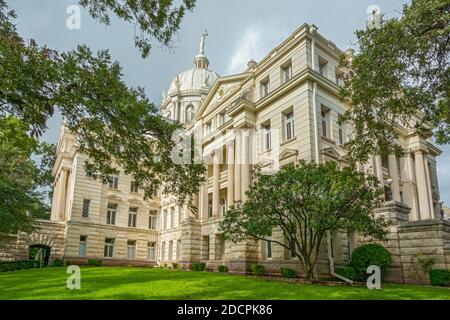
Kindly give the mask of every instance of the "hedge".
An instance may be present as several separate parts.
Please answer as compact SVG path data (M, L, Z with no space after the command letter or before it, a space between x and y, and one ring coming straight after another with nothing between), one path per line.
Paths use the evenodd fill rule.
M223 265L219 265L218 267L218 271L222 273L226 273L230 270L229 269L227 266Z
M192 270L195 271L204 271L205 269L205 265L206 267L205 263L193 263L192 266Z
M263 276L265 273L265 269L263 265L256 264L252 264L251 267L251 271L253 275L258 276Z
M430 271L429 272L429 276L431 284L431 285L436 286L448 286L450 282L450 271L445 269L434 269Z
M280 269L282 277L287 278L296 278L297 276L297 274L295 270L288 268L282 268Z
M0 262L0 272L12 271L17 270L25 269L38 268L40 267L40 261L34 260L18 260L16 261L12 261Z

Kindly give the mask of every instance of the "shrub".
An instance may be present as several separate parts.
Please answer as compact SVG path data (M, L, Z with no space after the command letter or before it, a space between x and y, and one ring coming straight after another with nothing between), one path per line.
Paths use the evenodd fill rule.
M40 262L36 260L19 260L15 261L10 261L0 262L0 272L11 271L24 269L39 268L40 266Z
M339 269L337 273L338 274L348 279L353 280L357 280L358 278L358 277L357 273L353 267L349 266L344 266Z
M64 265L62 259L59 259L57 258L53 260L52 266L55 267L62 267Z
M178 263L172 263L172 269L177 269L178 267Z
M263 276L265 273L265 269L263 265L256 264L252 264L251 267L251 271L253 275L258 276Z
M193 263L192 266L192 270L195 271L204 271L205 269L205 265L206 267L205 263Z
M429 276L431 284L431 285L436 286L448 286L450 282L450 271L445 269L434 269L429 271Z
M223 265L219 265L218 267L218 271L223 273L227 273L229 270L229 268L227 266Z
M88 265L91 266L98 267L102 266L102 261L97 259L92 259L88 260Z
M351 259L350 266L353 267L357 274L363 278L365 278L367 268L372 265L376 265L383 271L391 264L392 260L391 253L381 245L373 243L368 243L356 248L352 254Z
M297 276L297 274L295 270L288 268L280 268L282 277L287 278L296 278Z

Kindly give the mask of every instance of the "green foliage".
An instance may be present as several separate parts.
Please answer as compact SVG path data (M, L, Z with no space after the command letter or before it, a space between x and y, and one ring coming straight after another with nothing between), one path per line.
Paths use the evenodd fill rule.
M12 114L25 124L32 136L40 136L45 131L48 120L58 111L64 119L66 128L77 135L79 144L79 151L85 153L90 159L86 164L86 170L104 182L120 168L126 174L133 174L138 188L143 190L146 198L150 198L156 186L164 186L163 192L177 194L180 204L185 204L199 190L199 186L204 180L204 168L202 164L185 163L181 164L172 162L172 151L176 143L172 137L173 133L180 128L180 124L167 121L158 113L158 107L149 101L143 88L132 88L127 86L122 78L122 69L118 62L112 60L111 56L107 50L100 51L95 54L86 45L80 45L76 49L62 53L40 46L33 39L28 42L21 37L12 21L15 15L8 13L4 0L0 0L0 92L0 119ZM90 13L104 22L108 21L109 10L127 21L133 22L135 18L143 33L151 34L159 40L168 41L168 35L176 31L186 8L193 9L195 0L185 0L183 5L172 9L172 1L151 1L144 4L131 1L121 4L117 1L97 1L81 0L81 4L89 8ZM144 44L145 40L139 37L139 43Z
M218 267L218 271L222 273L226 273L230 270L229 269L226 265L219 265Z
M176 269L178 268L178 263L172 263L171 266L171 268L175 270Z
M98 267L102 266L103 263L102 260L94 259L90 259L89 258L88 263L89 266Z
M443 144L450 142L450 105L449 101L450 87L449 67L450 39L450 8L447 0L415 0L403 6L403 16L382 20L381 28L371 28L356 31L358 46L357 55L352 59L342 58L342 66L344 84L341 91L341 95L344 101L353 107L340 119L354 125L354 136L347 146L351 159L363 161L371 154L401 153L401 149L397 142L397 134L394 128L397 123L409 123L420 135L429 136L434 133L437 142Z
M38 268L41 266L40 265L39 261L33 260L19 260L15 261L12 261L0 262L0 272L11 271L19 270L24 269Z
M134 42L141 52L143 58L148 57L151 47L151 39L153 38L165 46L169 46L173 35L178 31L181 22L187 10L192 11L195 6L196 0L183 0L181 5L173 7L173 1L155 0L140 1L130 0L121 1L117 0L79 0L80 5L88 9L91 16L102 23L110 25L110 14L113 13L119 18L134 25L136 29L141 33L135 33Z
M354 268L354 269L357 274L362 276L366 274L367 268L372 265L377 265L383 272L392 262L392 258L390 252L380 244L372 243L362 245L354 250L351 256L350 266Z
M247 200L244 204L238 203L230 207L220 225L226 239L237 242L253 237L259 240L270 241L291 251L291 244L295 244L295 253L308 279L312 279L314 267L318 256L320 245L327 231L333 231L352 229L365 236L380 239L385 239L389 222L384 217L376 217L374 212L384 201L383 194L377 178L354 170L350 167L339 168L333 163L322 164L318 165L301 161L298 165L286 167L271 175L261 173L257 171L247 194ZM279 229L286 241L275 241L271 236L273 228Z
M450 271L446 269L433 269L429 271L429 276L431 284L431 285L436 286L448 286L450 282Z
M204 263L193 263L192 266L192 270L195 271L204 271L206 266L206 264Z
M54 258L52 265L50 266L55 267L60 267L64 266L63 260L61 259L57 259L59 258L55 259Z
M297 276L297 274L295 270L288 268L281 268L280 270L282 277L287 278L296 278Z
M250 268L251 271L253 275L258 276L263 276L265 273L265 269L263 265L257 264L252 264Z
M337 274L338 274L348 279L353 280L358 280L358 275L353 267L349 266L345 266L343 267L342 267L337 270Z

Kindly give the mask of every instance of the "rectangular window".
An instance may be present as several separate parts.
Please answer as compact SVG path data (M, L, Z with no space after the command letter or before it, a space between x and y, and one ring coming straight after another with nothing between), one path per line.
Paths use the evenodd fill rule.
M175 220L175 210L172 206L172 208L170 208L170 228L174 228Z
M116 223L116 217L118 205L114 203L108 203L107 206L107 215L106 224L111 225L115 225Z
M79 252L79 256L82 257L86 256L87 237L88 236L80 235Z
M162 242L161 245L161 260L164 261L165 261L165 242Z
M158 188L158 186L155 186L153 189L153 197L158 197L159 193Z
M262 133L263 131L262 139L263 151L266 151L271 149L271 128L270 124L264 124L266 125L262 125Z
M136 207L130 207L129 209L128 226L129 227L136 227L137 223L137 218L138 208Z
M291 139L294 138L294 115L293 111L291 111L285 114L285 139L286 141Z
M155 230L156 228L157 215L157 211L155 210L150 210L149 215L149 229Z
M325 76L326 76L327 66L328 62L326 60L319 56L319 71L320 75Z
M90 204L91 200L89 199L83 199L82 213L82 217L88 217L89 215Z
M292 77L292 67L291 63L289 63L281 68L282 70L282 82L285 83L289 81Z
M156 243L154 242L148 242L148 259L153 261L156 260Z
M115 240L111 238L106 238L105 241L104 253L104 257L113 257L114 255L114 246Z
M267 241L266 244L267 258L270 259L272 258L272 243L271 241Z
M119 179L118 175L114 175L110 176L108 180L108 184L109 188L114 189L118 189L118 179Z
M221 126L225 123L225 113L219 113L218 117L218 121L220 127Z
M211 121L207 123L206 122L205 129L205 134L207 134L211 133L212 125Z
M211 218L213 214L213 212L212 199L209 199L208 202L208 217Z
M135 180L133 179L131 182L130 188L130 192L134 193L138 193L139 191L138 185L137 184Z
M342 145L344 144L343 131L342 127L339 127L339 144Z
M136 255L136 241L134 240L128 240L127 243L127 255L128 259L135 259Z
M324 107L323 107L321 111L321 120L322 136L324 137L331 138L330 111Z
M268 96L270 92L270 82L269 78L265 79L266 80L261 81L261 96L264 97Z

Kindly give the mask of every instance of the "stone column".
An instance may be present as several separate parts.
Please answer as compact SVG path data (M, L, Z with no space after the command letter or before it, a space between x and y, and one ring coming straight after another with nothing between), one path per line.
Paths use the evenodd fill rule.
M416 187L414 179L414 166L412 157L411 153L407 152L404 157L402 157L400 161L401 165L401 177L403 185L403 195L404 201L411 209L410 216L410 220L415 221L420 219L418 211L418 204Z
M424 157L424 164L426 177L428 194L429 204L430 205L431 219L435 219L435 213L433 203L432 190L431 185L431 181L428 163L428 159L426 155Z
M377 155L376 155L374 159L374 163L376 174L377 177L380 182L381 187L384 188L384 180L383 173L381 156Z
M249 188L250 178L250 165L249 160L250 162L249 151L249 141L250 137L248 131L244 131L242 137L242 166L241 179L242 187L241 185L242 200L245 201L246 199L246 192Z
M234 176L234 168L235 164L234 157L234 142L231 142L227 144L227 161L228 173L227 200L227 205L230 206L233 204L234 200L234 189L235 185Z
M419 149L414 152L415 156L415 167L417 190L418 194L420 219L423 220L432 219L429 199L428 186L426 178L425 164L423 150Z
M241 145L242 140L241 133L239 130L236 132L235 149L235 156L234 177L234 185L235 201L239 201L242 199L241 196L241 164L242 162L241 157L242 155L240 151L242 148L242 143Z
M199 217L201 221L206 221L208 218L208 189L207 182L205 182L205 184L201 187L202 189L202 204L201 208L200 217Z
M213 218L217 218L219 216L220 208L220 169L219 171L220 165L220 161L219 152L221 152L221 150L216 150L214 154L213 161L213 190L212 205L213 207L212 212Z
M393 200L400 202L401 200L400 193L400 189L398 173L396 156L394 155L390 155L388 156L389 168L390 178L392 179L392 183L391 188L392 192Z
M58 194L56 210L56 216L58 221L63 221L64 217L65 204L66 194L66 181L67 173L66 169L62 168L61 167L58 184Z

